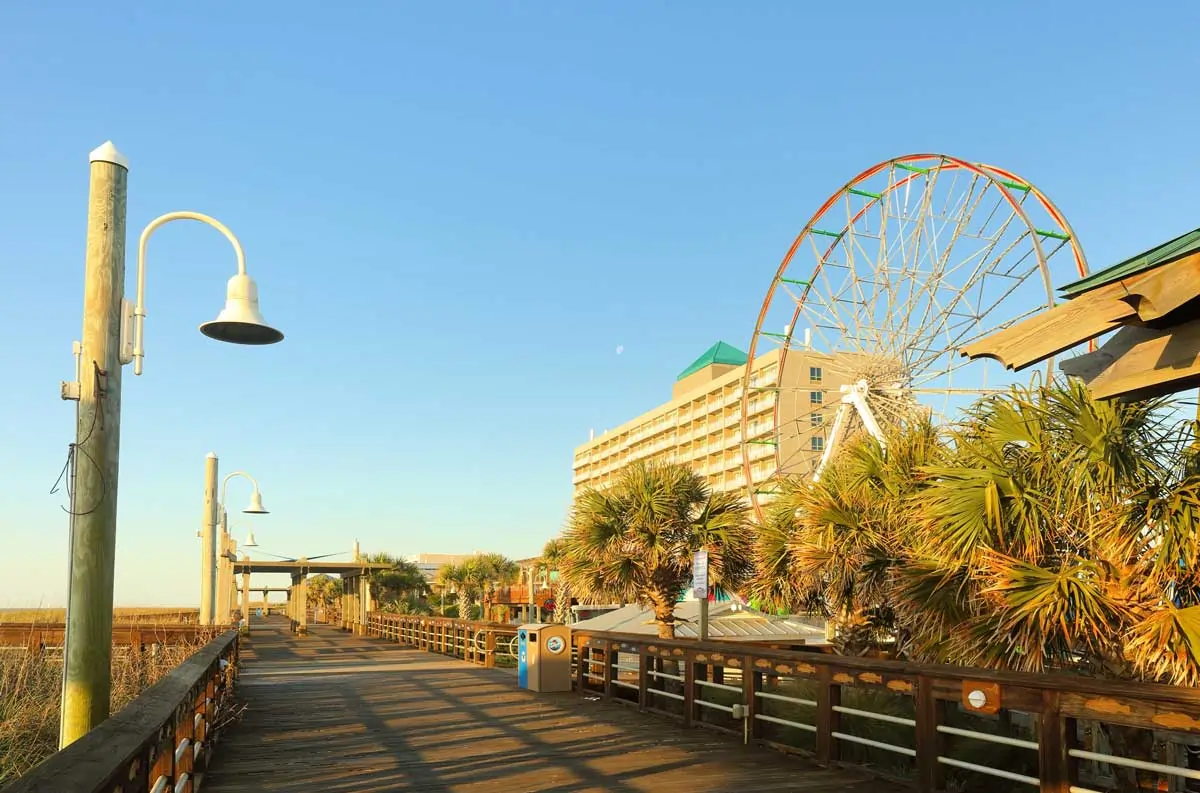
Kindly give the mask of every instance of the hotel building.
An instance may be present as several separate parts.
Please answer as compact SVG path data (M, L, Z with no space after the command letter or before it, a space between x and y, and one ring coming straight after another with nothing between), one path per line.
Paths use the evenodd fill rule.
M615 428L603 432L575 449L573 482L576 494L584 488L609 486L623 466L637 460L685 463L703 476L714 491L747 491L747 481L743 466L741 412L743 381L748 362L746 354L724 342L717 342L676 377L671 400ZM758 487L778 471L806 474L814 469L820 458L837 407L842 379L836 376L833 356L805 349L789 349L781 379L779 348L760 355L751 365L748 429L752 482Z

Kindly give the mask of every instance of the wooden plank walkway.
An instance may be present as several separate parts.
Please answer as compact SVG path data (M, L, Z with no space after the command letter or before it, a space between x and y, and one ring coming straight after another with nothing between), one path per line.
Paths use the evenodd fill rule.
M248 793L252 791L302 793L417 791L428 793L575 793L807 791L814 793L881 793L897 787L847 772L821 770L806 761L764 749L744 747L730 737L680 725L618 705L586 700L574 694L536 694L518 689L512 670L487 669L379 640L352 636L325 626L311 626L308 638L292 638L284 620L258 621L253 635L243 646L239 696L249 704L246 714L223 736L202 786L205 793Z

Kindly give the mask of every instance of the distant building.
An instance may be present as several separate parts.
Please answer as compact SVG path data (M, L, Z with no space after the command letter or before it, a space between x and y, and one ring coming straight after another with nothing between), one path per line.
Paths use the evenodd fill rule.
M472 554L417 554L404 557L405 561L416 565L422 572L428 581L433 581L436 577L438 570L447 564L460 564L477 556L481 552L476 552Z
M711 490L722 492L747 492L742 450L741 401L748 356L725 342L716 342L678 376L673 387L671 400L621 425L592 438L574 451L574 490L611 485L621 467L640 459L687 464L706 479ZM842 383L834 356L807 349L789 349L781 381L779 348L762 354L752 363L748 424L752 481L757 485L781 470L788 473L807 473L814 469L822 454L828 428L836 411Z

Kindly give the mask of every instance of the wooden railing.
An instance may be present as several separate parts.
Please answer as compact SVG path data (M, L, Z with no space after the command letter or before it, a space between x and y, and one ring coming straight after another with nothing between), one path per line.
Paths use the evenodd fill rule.
M212 641L118 712L79 740L56 753L7 788L4 793L71 793L195 793L208 761L210 750L220 731L223 720L232 708L232 685L236 675L238 656L238 632L229 630Z
M1058 793L1104 793L1108 791L1200 791L1200 690L1060 674L1037 675L760 648L737 643L661 640L645 636L578 631L573 633L573 674L577 691L676 719L684 725L726 732L743 741L810 756L822 764L860 766L923 791L965 790L977 793L1024 790ZM371 614L365 633L488 666L515 652L516 626L433 618Z
M685 723L734 733L746 741L809 754L822 763L863 765L882 775L904 779L923 791L954 789L977 791L1026 789L1067 793L1098 793L1103 790L1199 790L1200 768L1187 745L1200 746L1200 690L1066 675L1035 675L790 651L764 651L729 643L666 641L641 636L578 632L572 636L577 655L575 671L577 690L671 716Z
M409 616L378 613L368 615L365 635L388 639L431 652L447 655L489 668L515 664L517 627L509 624L458 620L446 618Z
M227 630L227 626L206 627L193 624L114 624L112 643L118 646L148 647L154 644L188 644L206 642ZM62 648L65 628L62 624L39 623L1 623L0 628L0 649L11 648L24 648L32 650L56 648Z

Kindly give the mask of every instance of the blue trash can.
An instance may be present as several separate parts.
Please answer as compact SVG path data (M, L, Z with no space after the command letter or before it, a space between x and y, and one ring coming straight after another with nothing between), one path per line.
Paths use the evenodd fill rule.
M528 630L523 627L518 630L517 637L517 662L518 686L523 689L528 688L529 670L528 637Z

